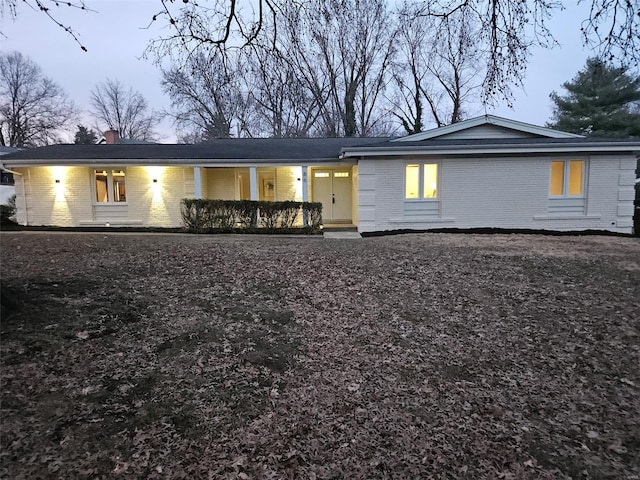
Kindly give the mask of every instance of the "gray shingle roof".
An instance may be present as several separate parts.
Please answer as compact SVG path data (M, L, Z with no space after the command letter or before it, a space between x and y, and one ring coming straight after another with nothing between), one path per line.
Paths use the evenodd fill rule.
M254 161L283 160L308 160L337 159L344 146L361 146L380 143L387 138L327 138L279 139L218 139L205 143L188 145L178 144L127 144L105 145L82 145L66 144L23 150L7 156L2 159L5 163L18 164L20 160L85 160L89 159L102 160L146 159L151 160L250 160Z

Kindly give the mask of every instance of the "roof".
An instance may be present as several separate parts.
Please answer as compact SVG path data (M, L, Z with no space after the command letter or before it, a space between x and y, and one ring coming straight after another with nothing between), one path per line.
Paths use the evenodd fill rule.
M19 149L15 147L0 146L0 155L5 155L18 151Z
M438 139L397 142L393 140L367 146L353 146L343 148L343 158L366 156L391 156L419 154L426 155L477 155L500 154L537 155L547 153L583 154L598 153L615 153L619 152L640 154L640 138L626 139L596 138L579 137L575 138L555 138L533 137L531 138L454 139Z
M2 163L11 168L23 166L48 165L137 164L147 165L170 164L196 165L233 163L234 164L274 164L294 161L312 163L330 160L337 161L344 146L362 146L380 143L389 138L369 138L351 137L349 138L302 138L216 139L202 144L126 144L104 145L78 145L72 144L56 145L20 151L2 158Z
M485 125L489 125L536 136L552 138L580 138L583 136L570 133L508 119L492 115L484 115L460 122L418 133L393 140L396 142L413 142L426 140L453 134L464 130L468 130Z

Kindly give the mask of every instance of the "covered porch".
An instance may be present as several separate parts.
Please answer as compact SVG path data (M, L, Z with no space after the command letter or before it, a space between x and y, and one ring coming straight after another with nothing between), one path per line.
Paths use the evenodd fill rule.
M205 166L194 166L194 198L230 200L287 201L306 201L323 203L323 223L355 225L357 221L357 165L326 165L321 166L301 165L237 166Z

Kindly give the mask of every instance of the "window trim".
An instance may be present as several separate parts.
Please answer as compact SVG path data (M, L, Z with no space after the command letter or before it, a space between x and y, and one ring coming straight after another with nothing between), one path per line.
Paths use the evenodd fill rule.
M558 158L550 160L549 167L548 195L550 199L582 199L586 198L587 178L587 174L588 168L587 163L587 159L583 158L567 158L561 159ZM553 162L563 162L564 164L563 193L559 195L551 195L552 167ZM582 163L581 175L582 187L580 194L569 194L570 176L570 166L572 161L578 161Z
M441 161L422 161L409 161L405 162L403 176L403 198L405 202L439 202L441 193ZM424 197L424 185L425 165L436 165L437 174L436 177L436 197ZM418 192L419 196L416 198L411 198L407 197L407 167L412 165L418 165L419 169L418 170L419 179L418 186Z
M91 189L93 201L93 205L99 206L112 205L128 205L127 180L127 173L125 167L108 167L104 166L98 167L90 167ZM107 195L108 201L102 202L97 201L96 178L96 171L107 171ZM125 192L126 200L121 202L115 201L114 198L114 171L121 171L124 173L125 183Z

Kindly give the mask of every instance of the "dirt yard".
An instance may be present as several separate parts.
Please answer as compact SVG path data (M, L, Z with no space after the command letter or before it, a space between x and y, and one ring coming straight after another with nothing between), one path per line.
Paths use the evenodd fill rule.
M434 478L439 479L640 479L640 240L620 237L419 234L348 240L297 237L36 233L2 233L1 416L1 479L65 478L316 479Z

